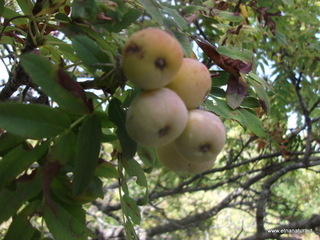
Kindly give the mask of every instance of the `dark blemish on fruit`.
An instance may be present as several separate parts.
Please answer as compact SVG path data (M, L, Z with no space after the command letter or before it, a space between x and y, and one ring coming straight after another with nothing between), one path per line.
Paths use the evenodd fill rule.
M144 49L135 43L131 43L125 48L124 53L127 54L134 54L138 56L138 58L143 58L144 56L143 51L141 51Z
M211 147L210 144L207 143L202 145L199 147L200 152L201 152L205 153L209 151Z
M157 68L158 68L162 71L166 66L166 62L164 58L157 58L154 63L156 67Z
M166 126L164 127L158 131L158 137L160 137L160 138L166 135L168 132L170 128L169 126Z

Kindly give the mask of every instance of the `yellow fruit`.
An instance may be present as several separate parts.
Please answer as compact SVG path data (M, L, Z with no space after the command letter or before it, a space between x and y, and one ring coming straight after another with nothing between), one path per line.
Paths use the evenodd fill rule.
M202 163L191 163L185 160L177 151L173 143L170 143L166 145L161 147L156 148L156 152L158 159L164 166L173 171L178 172L189 173L196 174L201 173L211 168L215 160L215 158L209 161Z
M183 58L182 65L177 74L174 78L166 87L167 87L175 91L182 99L185 103L188 109L194 109L200 106L204 101L206 97L210 91L212 86L212 82L209 70L207 68L204 64L200 62L195 59L189 58Z
M186 125L188 117L188 112L181 98L172 90L165 88L161 88L156 90L142 91L132 102L128 110L126 120L126 129L130 137L138 143L148 146L161 146L167 144L177 138L183 131Z
M183 158L190 162L195 163L201 163L205 162L210 161L216 157L224 147L226 138L225 133L225 129L223 124L219 117L214 114L210 112L197 109L189 110L188 117L188 122L186 127L182 133L174 142L178 152Z
M150 90L163 87L169 83L177 73L182 63L183 53L182 47L176 39L168 33L160 29L154 28L146 28L135 33L129 38L123 49L123 70L125 74L132 83L145 90Z

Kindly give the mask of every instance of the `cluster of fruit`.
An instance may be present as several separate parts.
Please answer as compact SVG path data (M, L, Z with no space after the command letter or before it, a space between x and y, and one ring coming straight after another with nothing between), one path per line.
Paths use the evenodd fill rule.
M224 126L219 117L212 113L198 108L204 101L212 86L211 77L209 71L205 65L195 59L184 57L181 45L173 36L163 30L155 28L146 28L135 33L129 38L123 49L123 71L130 81L142 90L133 100L127 112L126 121L126 129L130 137L141 145L151 146L156 148L158 159L168 168L177 172L200 173L212 167L213 163L225 144L225 131Z

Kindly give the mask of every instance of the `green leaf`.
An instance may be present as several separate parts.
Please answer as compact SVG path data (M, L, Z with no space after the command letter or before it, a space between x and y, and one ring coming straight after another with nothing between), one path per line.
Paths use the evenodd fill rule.
M90 232L87 228L85 223L82 219L84 214L84 212L81 206L69 206L66 208L56 203L57 211L55 215L50 208L46 207L44 211L44 217L46 224L48 227L55 240L87 240L89 236L93 236L92 232Z
M95 172L95 176L96 175L100 177L109 178L118 178L119 176L118 172L116 168L112 163L108 162L103 162L103 163L99 165Z
M4 0L0 0L0 15L1 17L4 9Z
M253 97L246 97L243 101L241 105L242 106L250 108L254 108L261 107L260 101L257 99Z
M138 162L132 158L127 160L125 158L123 162L124 163L122 163L126 171L129 175L130 176L137 176L137 180L136 181L139 185L147 188L148 187L147 180L146 178L143 170Z
M32 12L33 3L30 2L30 0L17 0L18 3L20 8L25 15L29 15L33 13Z
M262 138L266 137L266 134L264 130L261 122L257 116L252 112L248 110L243 108L244 109L239 109L235 111L234 111L233 115L235 120L237 120L243 127L248 129L259 137Z
M173 33L177 40L178 40L184 51L186 56L190 56L192 52L192 46L190 42L190 39L183 33L182 33L179 31L172 30Z
M206 107L210 110L219 115L227 119L232 119L240 123L240 124L243 128L248 129L259 137L266 137L266 134L264 130L261 122L257 116L253 112L248 110L248 109L241 108L234 110L231 109L227 104L227 103L217 98L213 97L216 103L214 106L211 101L207 101L206 103Z
M251 83L252 81L253 80L263 86L267 88L267 89L271 89L272 91L272 86L265 80L260 77L256 74L252 72L249 72L247 76L249 77L247 78Z
M139 18L143 12L141 10L134 8L125 8L126 11L119 21L118 19L112 21L108 21L104 22L101 26L102 26L110 32L119 32L122 30L127 28Z
M97 166L100 150L102 132L101 134L101 125L100 118L96 115L90 115L83 123L80 128L77 141L77 146L75 164L73 184L72 189L73 195L77 196L87 189L94 175L94 171Z
M25 141L26 140L22 137L18 135L10 133L11 132L5 132L0 135L0 156L2 156L8 152L6 151L8 151L15 147L21 143Z
M72 19L84 19L93 20L97 17L98 13L98 8L97 4L95 0L74 0L71 7L72 9L72 16L71 14Z
M0 127L8 131L21 136L28 138L41 139L46 138L53 137L59 134L63 131L69 128L71 123L69 117L63 112L58 109L54 109L47 106L41 105L31 104L9 103L0 103Z
M69 92L64 88L56 81L57 77L57 67L52 64L49 60L41 56L32 53L28 53L21 56L21 62L24 69L31 75L32 79L36 84L40 86L42 90L56 102L57 102L60 107L72 113L82 115L90 112L90 110L84 103L82 98L77 97Z
M66 132L58 136L54 143L51 147L48 155L47 158L49 161L54 162L56 161L62 164L62 165L66 164L69 160L73 159L75 151L76 139L76 138L75 134L71 131L66 131Z
M28 220L28 217L38 210L41 205L41 201L35 201L25 206L22 210L18 215L13 217L12 222L3 240L33 240L34 236L37 231L31 224Z
M146 10L151 16L159 25L163 25L163 20L160 10L159 12L159 7L158 3L153 0L139 0L139 1L143 6Z
M139 240L139 239L135 231L134 227L130 218L127 218L127 219L124 224L125 231L126 235L126 240Z
M253 52L252 52L249 50L245 49L241 50L235 47L231 47L221 46L217 48L218 53L229 57L233 59L237 59L242 61L246 63L248 63L252 62L253 58Z
M172 17L174 21L178 26L180 28L183 30L187 30L188 29L188 25L184 18L178 13L175 9L166 7L164 6L162 6L163 11L168 14L168 17L169 15L171 19Z
M17 183L15 190L10 190L6 188L0 190L0 206L6 206L1 209L0 219L0 223L7 220L18 211L23 204L27 201L35 197L40 193L42 184L42 171L32 172L33 176L28 176L28 180L22 181Z
M8 184L18 176L22 172L27 169L33 163L39 160L46 153L49 146L49 142L43 144L38 146L31 150L27 150L23 148L23 145L20 145L15 148L6 155L3 158L0 162L0 188L2 188Z
M28 23L27 18L22 16L22 15L8 7L4 7L4 5L1 6L3 6L2 17L6 19L13 19L13 18L15 19L10 22L14 23L16 26L23 25L27 25Z
M205 14L206 15L209 17L218 18L220 18L227 21L236 22L241 22L243 21L243 17L236 14L237 13L232 12L224 11L214 8L212 8L209 13ZM207 11L207 7L204 7L204 10Z
M109 117L112 122L117 126L117 128L116 132L120 142L124 156L127 159L131 159L135 154L137 150L137 144L130 138L125 129L125 113L123 109L121 108L121 104L122 104L120 100L116 98L113 98L110 102L108 110Z
M130 197L129 196L125 194L122 199L123 203L124 209L123 209L126 216L131 218L130 219L136 224L140 224L141 219L140 210L135 200Z
M78 35L79 36L75 36L70 40L72 40L72 44L77 54L77 55L87 68L92 72L93 72L97 69L104 69L104 67L103 63L107 63L109 58L109 57L100 50L100 48L96 42L86 36Z
M267 112L269 111L271 106L270 107L270 102L269 97L266 91L259 83L253 81L252 80L251 85L254 87L255 91L261 101L262 100L264 102L265 108L264 110Z

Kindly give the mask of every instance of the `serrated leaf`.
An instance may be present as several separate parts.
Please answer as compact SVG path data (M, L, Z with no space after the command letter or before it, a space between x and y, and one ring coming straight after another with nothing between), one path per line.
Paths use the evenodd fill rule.
M62 87L56 80L58 71L57 67L52 64L49 60L41 56L32 53L28 53L21 56L21 63L24 69L31 75L32 79L36 84L40 86L42 90L56 102L61 108L65 109L70 112L81 115L91 112L87 105L83 101L83 99L74 95Z
M43 105L30 104L10 103L0 103L0 127L8 131L21 136L28 138L41 139L46 138L53 137L59 134L63 131L69 128L71 123L69 117L63 112L58 109L51 108L47 106Z
M206 107L210 110L217 114L227 119L232 119L238 122L243 128L248 129L259 137L265 137L266 135L261 122L257 116L253 112L243 108L235 109L237 110L232 110L227 104L227 103L217 98L213 97L215 102L218 103L214 105L211 101L207 101L206 103Z
M80 194L86 190L90 183L94 175L95 168L97 167L98 159L100 151L101 139L101 125L100 118L96 115L90 115L83 123L80 128L77 141L77 146L75 164L72 192L76 196Z
M88 37L80 35L76 36L75 36L71 39L73 47L75 50L77 55L86 67L92 72L93 72L97 69L104 69L104 67L103 63L107 63L108 56L101 51L99 45L94 41Z
M124 161L122 163L126 171L129 175L130 176L136 176L137 178L136 182L141 186L148 188L147 180L146 178L143 170L138 162L132 158L127 160L125 158Z
M124 209L123 209L126 216L131 218L130 219L136 224L140 224L141 219L140 210L135 200L130 197L129 196L125 194L122 199L123 203Z
M261 107L261 104L259 100L253 97L246 97L243 101L241 105L242 106L246 107L253 108Z
M0 189L7 185L13 180L22 172L28 168L31 164L37 161L46 153L49 146L49 142L40 145L31 150L25 150L22 144L18 146L12 150L6 155L4 156L0 162Z
M221 46L217 48L217 51L221 54L229 57L233 59L237 59L243 61L244 63L248 63L252 62L253 58L253 53L249 50L245 49L241 50L235 47L231 47Z
M163 11L169 15L167 16L170 16L178 26L180 28L183 30L187 30L188 29L188 25L184 18L178 13L175 9L166 7L164 6L162 6Z
M159 6L155 1L151 0L139 0L139 1L143 6L146 10L151 16L159 25L163 25L163 19L160 11L159 10Z
M46 207L44 211L44 219L49 229L55 240L87 240L89 235L90 236L94 235L87 228L85 224L82 220L83 210L81 206L74 206L66 208L57 203L57 213L56 215L52 212L50 208ZM72 214L70 211L73 210Z
M266 134L264 130L261 122L257 116L252 112L246 109L239 109L233 112L234 119L238 121L243 127L248 129L259 137L262 138L266 137Z
M116 168L112 163L106 161L99 165L95 172L95 176L96 175L100 177L107 178L118 178L119 176L118 172Z
M117 128L116 132L120 142L124 156L126 159L130 159L135 155L137 148L137 144L130 138L125 129L125 112L121 107L121 102L118 98L113 98L110 102L108 110L108 114L110 119L117 127Z
M258 96L261 102L262 100L263 102L263 107L265 112L268 113L270 109L270 103L269 96L268 96L266 91L259 83L252 81L251 83L254 88L256 93Z
M23 204L30 199L33 198L39 194L41 190L42 178L42 174L39 170L38 172L33 172L31 176L29 175L27 180L19 182L14 190L10 190L5 188L0 191L0 206L7 206L1 209L0 219L0 223L7 220L18 211Z

